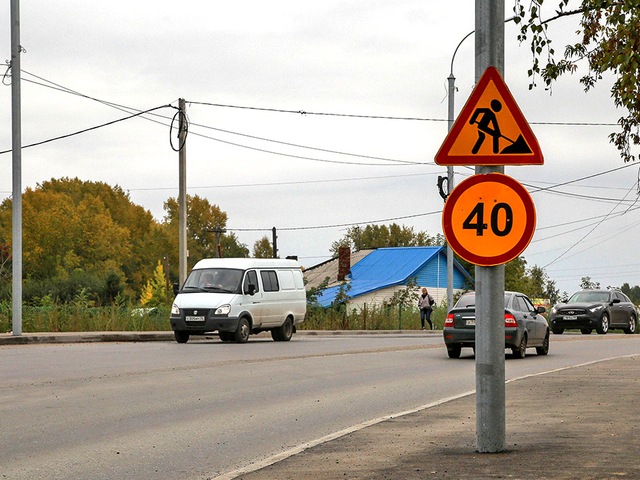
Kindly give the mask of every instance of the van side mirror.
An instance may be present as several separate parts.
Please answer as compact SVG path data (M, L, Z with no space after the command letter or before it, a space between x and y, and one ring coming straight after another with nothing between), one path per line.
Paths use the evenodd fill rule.
M541 314L546 312L546 308L543 306L539 306L537 307L536 308L536 313Z
M252 284L249 284L247 288L247 293L251 296L253 296L255 294L256 290L256 285Z
M173 283L173 292L174 296L178 294L179 292L179 284L177 283Z

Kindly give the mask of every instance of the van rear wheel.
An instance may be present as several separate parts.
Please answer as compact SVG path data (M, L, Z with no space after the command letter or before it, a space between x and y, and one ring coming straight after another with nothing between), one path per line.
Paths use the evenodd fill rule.
M281 327L275 328L271 330L271 334L274 341L288 341L292 338L293 332L293 324L292 320L289 316L285 321Z

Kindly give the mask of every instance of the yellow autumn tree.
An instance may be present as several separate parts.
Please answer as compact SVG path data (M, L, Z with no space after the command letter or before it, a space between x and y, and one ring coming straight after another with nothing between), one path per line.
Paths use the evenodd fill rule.
M155 269L153 273L152 278L148 280L141 293L140 302L142 306L150 308L168 304L171 300L169 291L166 280L164 269L161 261L158 261Z

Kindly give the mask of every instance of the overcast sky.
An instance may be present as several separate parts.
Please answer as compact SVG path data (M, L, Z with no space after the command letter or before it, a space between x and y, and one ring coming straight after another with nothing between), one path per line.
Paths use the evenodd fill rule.
M228 213L228 226L249 247L276 226L280 256L297 255L306 268L327 259L332 242L341 238L349 226L395 222L434 235L441 232L442 201L435 183L447 170L432 161L447 132L446 83L455 46L474 28L474 0L389 0L304 2L291 0L174 1L21 1L22 87L22 138L24 146L120 119L138 111L176 104L179 97L186 99L191 130L187 142L187 192L206 198ZM551 92L528 88L529 48L516 42L516 27L511 21L505 28L505 81L537 137L546 161L543 166L508 166L505 172L527 186L537 207L537 229L533 240L523 254L529 264L543 267L561 290L572 293L586 274L604 286L639 285L640 250L634 243L640 232L637 206L638 165L625 165L607 139L622 111L616 111L610 98L611 78L586 95L575 76L559 81ZM146 115L22 151L22 188L54 178L73 177L121 186L133 200L162 220L164 200L178 195L178 154L171 149L169 125L175 109L163 108ZM474 85L474 44L472 36L462 44L455 58L456 113L462 108ZM0 152L11 149L11 87L0 84ZM565 19L549 27L557 52L574 39L578 19ZM0 51L10 60L10 9L8 1L0 11ZM11 153L0 154L0 199L11 196ZM457 182L474 171L456 166ZM512 0L506 0L505 18L511 16ZM71 94L65 88L91 98Z

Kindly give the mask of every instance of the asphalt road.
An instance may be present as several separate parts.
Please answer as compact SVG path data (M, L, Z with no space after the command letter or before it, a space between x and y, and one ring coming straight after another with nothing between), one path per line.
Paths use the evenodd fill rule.
M241 468L302 444L387 415L403 412L475 389L474 357L465 349L460 360L448 360L439 334L318 336L297 335L288 343L254 339L245 345L225 344L213 339L180 345L170 342L1 346L0 351L0 416L3 420L0 435L0 476L10 479L98 479L131 478L160 479L210 478ZM640 336L610 334L605 336L553 335L549 357L537 357L532 349L525 360L506 359L506 379L600 359L639 352Z

